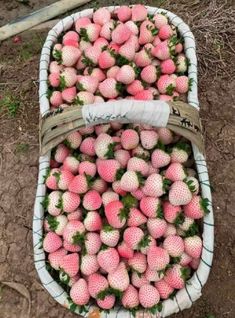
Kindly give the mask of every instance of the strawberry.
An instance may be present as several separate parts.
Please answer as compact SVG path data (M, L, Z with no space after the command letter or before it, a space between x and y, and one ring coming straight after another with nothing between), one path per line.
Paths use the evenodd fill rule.
M72 300L75 304L80 306L85 305L89 302L90 296L88 289L88 286L86 280L82 278L81 278L76 282L75 282L71 288L70 292L70 296Z
M186 178L186 174L183 165L179 163L171 163L167 169L165 173L165 177L170 180L174 182L177 181L181 181L185 179Z
M98 158L105 159L110 159L114 157L114 153L113 155L115 145L113 141L112 137L105 133L101 133L97 138L94 144L95 151Z
M164 279L168 285L175 289L181 289L185 286L185 282L188 278L189 277L190 269L187 267L182 267L181 265L177 264L174 265L166 271L166 273Z
M143 239L144 235L143 231L140 228L136 227L129 227L124 231L123 238L125 243L133 250L139 249L138 248L138 246L141 240Z
M171 152L171 162L185 163L188 159L190 153L190 149L191 150L189 145L185 143L176 143L172 149Z
M174 289L174 288L169 285L164 279L162 279L158 281L154 284L160 295L160 298L163 299L168 299L171 294L173 293Z
M98 260L97 262L97 257L96 255L92 255L86 254L88 255L84 255L81 257L81 261L80 270L83 275L89 276L89 275L93 274L98 271L99 267Z
M58 191L53 191L47 196L49 197L46 197L44 202L43 203L43 207L46 208L47 208L48 213L53 216L58 216L62 211L62 192Z
M50 266L56 270L59 270L59 267L62 257L67 254L67 251L63 248L61 248L55 251L56 252L49 253L48 258L48 260L50 264Z
M167 227L167 228L164 234L164 236L165 238L171 235L175 235L177 234L177 230L175 226L173 224L169 224L168 222Z
M157 131L159 138L160 141L165 145L167 145L173 142L173 136L172 132L167 128L163 127L162 128L158 128Z
M84 195L83 200L83 207L87 210L91 211L96 210L100 208L102 204L102 200L100 194L95 190L90 190Z
M110 247L115 247L118 243L120 236L120 234L118 230L113 228L109 225L104 225L101 231L100 232L100 238L103 244L104 244Z
M133 157L129 159L127 166L127 170L132 171L138 172L142 174L140 175L146 176L148 174L149 168L148 164L142 159L141 158Z
M69 191L75 193L79 194L83 194L87 192L89 188L89 184L86 176L84 175L76 175L69 184L69 188L68 186Z
M80 91L76 96L74 102L77 105L81 105L81 106L89 104L93 104L94 102L94 98L95 98L93 94L89 92L85 91Z
M79 133L83 136L93 134L95 130L94 126L89 126L91 127L87 126L89 127L83 127L78 130Z
M143 285L148 284L148 280L146 278L144 274L140 274L136 272L133 272L131 276L131 281L132 285L136 287L136 288L140 288Z
M152 153L151 158L151 162L154 168L161 168L167 166L170 162L171 158L170 155L163 150L161 149L155 149Z
M50 104L54 107L59 107L63 102L62 95L60 91L53 91L50 97Z
M107 10L109 9L104 8L100 8L94 12L93 15L93 19L94 23L101 25L101 26L109 22L109 21L111 17L111 15L109 11Z
M143 49L141 50L135 54L134 61L138 67L145 67L151 64L151 57L150 53L147 49Z
M62 241L61 239L56 233L52 232L48 232L45 236L45 237L43 241L43 247L44 251L48 253L52 253L58 250L62 245Z
M98 212L94 211L89 211L83 221L85 227L87 231L100 231L102 227L102 220Z
M129 213L127 225L130 227L137 227L147 222L147 218L136 208L131 208Z
M127 259L128 259L132 258L134 254L134 252L124 241L118 245L117 249L120 256L121 257Z
M162 61L169 59L171 56L171 52L168 44L167 41L162 41L164 42L161 42L154 47L151 52L153 56Z
M116 299L114 295L108 295L103 299L98 299L97 301L97 305L101 308L107 310L112 309L114 306Z
M81 38L88 42L95 42L98 38L100 34L101 28L101 26L99 24L91 23L87 25L83 28L80 28L79 35L80 33Z
M109 132L111 127L111 125L109 124L103 124L99 125L96 125L95 128L95 132L98 137L100 134L105 134Z
M75 85L74 87L70 87L63 90L62 93L62 97L64 101L68 103L72 103L75 98L77 93ZM62 108L62 105L61 106Z
M190 218L186 216L185 215L184 222L181 224L179 224L179 229L180 229L186 232L189 230L190 230L190 228L194 226L195 222L194 224L194 219Z
M121 22L125 22L129 20L130 20L132 13L132 11L130 7L123 5L124 6L120 6L116 11L117 16L118 18Z
M77 245L73 244L70 243L64 240L63 242L63 246L66 251L76 253L76 252L80 252L81 251L81 247Z
M79 41L79 36L77 32L73 31L69 31L65 33L63 37L62 43L64 44L62 45L70 45L68 44L67 43L67 42L72 41L77 42L77 46Z
M114 159L102 160L100 159L96 161L98 174L99 174L101 178L105 180L107 182L114 182L118 171L121 167L120 163L116 160Z
M162 61L160 65L161 71L164 74L173 74L175 72L176 68L174 61L171 59L167 59L163 61Z
M91 296L92 297L97 299L98 294L106 290L109 286L107 279L105 277L98 273L95 273L88 276L88 289Z
M94 49L95 47L97 51L98 50L101 52L103 48L107 46L109 43L105 38L101 37L99 37L94 43Z
M78 253L73 253L71 254L70 254L63 256L60 263L60 267L69 277L73 277L76 276L79 270L79 257Z
M175 46L175 52L179 54L180 53L183 51L183 44L181 43L177 43Z
M151 308L156 305L157 305L160 299L160 296L157 290L154 286L147 284L146 285L142 285L139 290L139 300L141 305L145 308Z
M48 80L50 84L50 86L55 87L53 88L59 87L60 83L60 74L58 73L51 73L50 75L49 73Z
M113 201L118 201L119 199L119 195L116 193L110 190L107 191L102 194L102 202L105 207L108 203L109 203Z
M167 18L164 14L158 13L156 14L155 14L153 18L156 28L159 29L163 26L168 24L168 20Z
M61 72L60 78L60 82L61 88L69 87L73 87L76 84L77 80L77 74L75 69L70 67L66 67L62 73Z
M79 44L79 48L83 54L82 54L77 63L76 66L77 69L81 69L85 68L85 66L91 61L84 59L84 53L88 48L92 48L93 46L91 42L88 42L83 39L81 39ZM100 52L96 52L97 54L99 53L100 55Z
M98 82L102 82L106 77L104 73L101 69L97 68L92 68L94 69L88 68L88 73L85 75L89 75L93 77L97 78Z
M147 197L143 197L140 202L140 208L143 213L149 218L161 217L162 215L161 204L159 199L154 197L150 197L146 196Z
M165 269L165 267L169 264L170 260L170 258L168 252L164 249L160 247L154 246L153 246L149 248L147 255L147 262L150 269L158 271Z
M123 203L119 201L113 201L111 202L105 206L105 215L109 224L113 227L119 229L117 228L121 228L125 225L126 221L125 211Z
M159 238L164 235L165 232L167 228L167 224L165 220L158 218L149 218L147 222L147 227L149 232L152 237L156 239Z
M122 133L121 138L121 144L124 149L129 150L136 148L139 142L139 138L138 134L135 130L131 129L127 129Z
M115 21L111 19L110 21L103 25L100 32L100 36L106 39L107 40L111 40L111 36L112 32L115 27Z
M131 35L131 32L129 28L124 24L118 24L114 30L112 32L111 37L113 42L120 45L121 44L127 41Z
M138 293L137 289L134 286L130 285L129 285L127 289L124 292L121 301L123 306L128 309L136 308L139 304L139 300Z
M81 55L81 51L77 48L73 46L67 46L67 45L63 47L61 51L62 64L65 66L72 66L77 63L78 60Z
M154 99L154 95L153 91L149 88L150 89L147 89L137 93L134 97L135 100L152 100Z
M184 221L184 216L182 213L181 207L179 206L175 206L170 203L170 202L167 201L163 203L163 207L164 217L167 222L178 225L183 223Z
M200 258L196 259L192 259L192 260L189 264L189 265L192 269L197 270L199 266L201 260L200 259Z
M60 64L56 61L51 61L50 66L49 64L49 69L50 73L56 73L58 74L63 71L64 67L64 66ZM62 45L61 48L62 50Z
M135 80L130 84L128 85L126 90L127 90L128 93L132 95L136 95L138 93L142 92L144 89L144 87L141 81L139 80Z
M158 141L158 136L157 132L156 132L152 130L142 130L140 133L140 138L142 147L148 150L153 149L156 145Z
M126 290L128 287L130 282L127 270L125 264L122 262L120 262L118 266L114 272L108 274L108 280L110 287L120 291L122 292Z
M99 84L99 90L102 96L106 98L113 99L111 98L116 98L119 94L119 85L115 79L113 78L108 78Z
M107 69L113 67L115 64L115 55L113 51L109 49L103 50L99 57L98 62L100 68L103 69Z
M152 45L153 43L154 48L155 47L159 44L161 43L161 41L159 37L157 36L155 36ZM156 60L155 58L154 63L156 63L157 66L160 65L160 62L157 58Z
M185 180L186 184L187 183L191 190L193 194L193 195L197 195L199 191L200 186L199 183L198 179L194 178L196 177L191 176L189 178L188 176ZM188 175L188 171L187 169L187 173Z
M91 46L90 46L86 48L85 49L82 58L82 63L87 66L89 67L93 67L97 65L101 52L95 45ZM89 73L85 75L90 75ZM84 74L85 74L85 70L86 71L85 69Z
M178 76L176 79L176 91L181 94L184 94L188 92L190 84L190 82L187 76Z
M171 257L180 257L184 251L184 243L183 239L180 236L176 235L171 235L166 237L163 243L163 247L168 253Z
M132 66L128 65L123 65L119 70L116 75L116 79L117 81L127 85L127 84L131 84L135 79L135 72Z
M107 78L113 78L115 79L118 72L120 68L120 67L116 65L112 66L112 67L108 69L106 74Z
M141 184L142 186L143 181L143 177L142 176L139 172L131 171L127 170L122 176L120 181L120 185L122 190L130 192L134 191L138 189Z
M76 32L78 32L79 33L81 28L85 27L91 23L91 22L90 18L86 17L80 17L79 19L75 21L75 28Z
M69 221L64 229L63 234L63 239L68 242L72 244L78 244L78 245L82 244L84 240L84 236L85 228L82 222L75 220L71 220L73 221Z
M158 35L161 40L166 40L170 38L173 34L173 31L170 25L168 24L166 24L160 27Z
M48 225L50 230L56 233L56 234L61 236L63 233L65 227L68 221L66 216L64 215L60 215L53 217L50 215L48 215L47 218Z
M188 61L185 55L183 54L179 54L178 56L177 54L176 61L176 71L177 73L181 73L181 74L186 72L188 68Z
M88 232L85 237L85 249L88 255L93 255L97 254L100 249L102 243L100 239L100 235L98 233Z
M150 84L155 83L157 79L158 75L157 72L157 68L153 65L147 65L149 66L145 66L142 70L140 75L142 80L147 83Z
M173 99L174 101L173 96L171 96L164 94L160 94L159 96L159 100L167 102L169 101L173 101Z
M91 137L86 137L82 142L80 146L80 151L84 154L86 154L90 156L95 156L95 147L94 149L95 142L95 138Z
M131 8L132 12L132 16L131 19L132 21L137 22L146 20L147 16L147 10L144 5L138 4L136 5L135 5Z
M188 185L185 182L181 181L175 181L171 186L170 190L169 191L169 200L172 205L177 205L175 206L181 205L185 205L189 203L192 199L192 194L190 190Z
M67 191L63 193L62 197L63 211L68 213L73 212L77 209L80 204L80 198L78 194L71 192Z
M70 153L70 150L63 144L59 144L56 149L54 156L54 158L57 162L62 163Z
M151 163L150 161L148 164L149 168L148 175L146 176L151 176L149 175L157 173L158 174L159 173L159 169L158 168L154 168L152 164Z
M148 177L143 188L143 191L146 196L156 197L160 197L161 196L165 193L168 186L168 180L163 178L160 174L155 173L148 176Z
M140 146L138 146L132 150L132 156L140 157L141 158L145 160L149 160L150 155L149 151L146 150Z
M175 88L175 80L171 77L169 75L165 74L166 75L161 75L158 81L157 82L157 87L159 91L161 94L165 94L172 95Z
M55 175L57 179L58 188L61 190L67 190L69 185L74 177L74 176L70 171L64 170L59 171L61 172L56 172Z
M102 98L104 97L98 96L95 95L94 98L94 103L102 103L106 101Z
M150 269L150 267L147 267L145 274L146 279L150 282L156 282L160 280L163 275L158 273L158 271Z
M200 237L196 235L192 236L191 236L184 239L184 243L185 251L187 254L193 258L200 258L202 250L202 241Z
M99 82L97 78L93 77L88 75L89 76L81 76L77 84L77 87L79 91L87 91L91 93L94 93L97 89Z
M80 175L84 174L88 176L94 177L96 174L96 167L95 163L93 163L88 161L84 161L80 163L78 168L78 172Z
M187 254L185 252L181 255L179 264L182 266L186 266L190 264L189 263L192 261L192 257Z
M127 166L128 162L131 156L130 155L129 151L121 149L120 149L116 151L115 151L114 155L115 159L119 162L122 168L128 167Z
M184 207L184 212L187 217L194 219L198 219L202 218L211 211L208 209L209 201L207 198L201 198L203 197L196 195L198 196L193 196L192 200Z
M144 273L146 271L147 265L146 256L143 254L139 252L135 252L137 253L134 253L133 257L128 260L128 264L132 269L133 270L139 273Z
M82 139L81 135L78 131L74 131L76 132L73 132L67 136L66 141L67 142L68 142L70 148L75 149L76 149L80 146Z
M141 241L139 245L139 246L141 253L147 255L147 254L149 250L152 246L156 246L156 240L151 236L146 234Z
M132 36L131 36L128 41L127 41L122 45L120 47L118 51L118 55L117 60L118 64L123 65L123 63L133 61L135 54L136 51L135 46L135 41Z
M113 273L117 269L120 260L119 255L116 249L111 247L106 248L108 249L104 249L99 252L97 256L97 259L100 267L108 273Z
M141 200L144 196L144 194L141 188L139 188L136 190L131 192L131 195L137 199L137 200Z

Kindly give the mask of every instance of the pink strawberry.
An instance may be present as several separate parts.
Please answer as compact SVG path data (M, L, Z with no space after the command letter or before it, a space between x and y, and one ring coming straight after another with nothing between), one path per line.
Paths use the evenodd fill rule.
M76 175L69 184L69 188L68 186L69 191L74 193L81 194L86 193L88 191L89 187L88 181L86 176L84 175Z
M158 128L157 131L159 138L159 139L164 145L168 145L168 144L172 143L173 139L173 137L172 133L168 128L162 127L163 128Z
M167 201L163 203L163 207L164 217L167 222L172 223L178 225L183 223L184 221L184 217L182 213L181 207L179 206L175 206L170 203L170 202Z
M113 78L107 78L107 79L100 83L99 86L99 90L103 97L108 98L110 99L115 98L119 95L119 87L117 81Z
M130 20L132 13L132 11L130 7L123 5L124 6L120 6L116 11L118 19L122 22L126 22L126 21Z
M133 36L134 35L137 36L139 32L139 28L138 27L134 21L128 20L130 21L125 22L125 26L126 24L131 31Z
M92 183L92 189L96 191L100 194L102 194L107 191L108 187L107 183L102 179L100 178L95 179Z
M164 14L158 13L156 14L155 14L153 18L155 23L156 28L159 29L163 26L168 24L168 20L166 16Z
M100 32L100 36L106 39L107 40L111 40L111 36L112 32L115 27L115 21L111 19L110 21L103 25Z
M168 185L168 184L167 180L163 179L163 177L159 174L155 173L148 176L148 177L143 188L143 191L146 196L157 197L158 197L162 196L165 192Z
M91 23L85 26L85 27L80 29L79 33L80 33L81 38L88 42L95 42L98 38L100 34L101 28L101 26L99 24Z
M118 51L119 57L121 59L119 60L124 62L125 60L129 61L133 61L135 54L136 50L135 48L135 44L133 40L132 36L131 36L128 41L121 45Z
M117 44L121 44L127 41L131 35L131 32L129 28L124 24L118 24L116 28L112 31L112 36L111 34L112 40L113 42Z
M54 87L58 87L60 84L60 74L58 73L52 73L48 76L48 80L51 86Z
M81 39L79 44L79 48L83 54L81 56L78 60L77 65L76 63L76 68L79 70L86 68L85 67L89 62L89 60L84 59L84 53L88 48L92 48L93 47L91 42L88 42L83 39ZM101 52L96 52L96 54L94 58L96 58L96 57L98 53L101 54L99 53Z
M59 62L55 61L52 61L49 66L49 69L50 73L57 73L57 74L63 71L64 68L63 65L57 63Z
M78 274L79 268L79 257L78 253L71 253L73 254L64 255L60 263L60 267L68 276L73 277Z
M188 176L185 180L185 181L188 185L190 189L193 194L193 195L197 195L199 191L200 187L198 179L194 178L196 177L191 176L189 178ZM186 171L187 173L188 175L188 170Z
M155 83L157 79L157 70L155 66L153 65L149 65L145 67L144 67L141 72L141 79L145 82L149 84Z
M187 254L185 252L181 255L179 264L182 266L186 266L190 264L189 263L192 261L192 257Z
M81 251L81 247L78 245L72 244L64 240L63 242L63 246L66 251L76 253L76 252L80 252Z
M208 209L209 201L207 198L203 198L200 196L193 196L192 200L184 207L184 212L187 217L194 219L198 219L202 218L211 211Z
M109 286L107 279L105 277L98 273L95 273L88 276L88 289L91 296L91 297L96 298L97 298L98 294L106 290Z
M154 168L161 168L167 166L170 162L171 158L170 155L163 150L159 149L155 149L152 153L151 158L151 162Z
M50 266L56 270L59 270L59 267L62 257L67 254L67 251L63 248L61 248L55 251L56 252L49 253L48 258L48 260L50 264Z
M175 72L176 68L176 67L173 60L171 59L167 59L163 61L162 61L160 65L161 71L164 74L173 74Z
M148 174L149 168L148 164L142 159L141 158L133 157L134 158L130 158L127 165L127 170L132 171L139 172L144 176L146 176Z
M69 185L73 179L74 177L74 176L70 171L62 170L57 174L56 173L56 177L58 181L58 186L60 190L67 190Z
M81 51L77 48L73 46L67 46L67 45L63 47L61 53L62 51L62 64L66 66L73 66L78 60L81 55Z
M116 78L116 74L117 74L120 68L119 66L115 65L116 66L111 66L113 67L109 68L106 74L107 78L114 78L114 79Z
M175 52L179 54L180 53L183 51L183 47L182 43L177 43L175 46Z
M80 204L80 198L78 194L71 192L67 191L63 193L62 198L63 210L68 213L73 212L77 209Z
M137 200L141 200L144 196L144 194L141 188L139 188L136 190L131 192L131 195L137 199Z
M89 126L87 127L83 127L78 130L79 133L83 136L91 134L93 134L95 130L94 126Z
M144 21L147 17L147 10L144 5L138 4L136 5L134 5L131 10L132 10L132 18L131 20L135 22Z
M94 23L101 25L101 26L109 22L109 21L111 17L111 15L109 11L107 10L109 9L104 8L100 8L94 12L93 15L93 19Z
M104 225L104 226L100 232L100 238L103 244L104 244L110 247L115 247L118 243L120 236L120 235L119 231L115 229L108 225Z
M80 305L80 306L85 305L89 302L90 296L88 289L88 286L86 280L82 278L81 278L76 282L74 283L70 291L70 296L72 300L75 304Z
M85 105L94 103L94 98L95 98L93 94L89 92L85 91L80 91L76 96L74 102L77 105Z
M153 197L149 197L145 196L147 197L143 197L140 202L140 208L143 213L149 218L154 218L158 216L161 216L162 213L161 208L160 200L157 198Z
M54 156L54 158L57 162L62 163L70 153L70 150L63 144L59 144L56 149Z
M154 284L158 291L160 295L161 299L168 299L171 294L173 293L174 289L174 288L169 285L164 279L162 279L158 281Z
M107 219L109 224L113 227L119 229L117 228L121 228L125 225L126 221L125 211L123 203L119 201L113 201L111 202L105 206L105 215Z
M144 87L141 81L139 80L134 80L132 83L127 86L127 92L132 95L136 95L138 93L142 92L144 89Z
M66 138L66 140L69 144L69 147L73 149L77 149L80 145L82 140L81 134L77 131L73 132Z
M127 170L122 176L120 182L121 189L125 191L132 192L138 189L140 185L142 185L143 180L142 180L143 178L141 174L139 172L131 171Z
M98 212L94 211L89 211L86 216L84 220L83 219L84 225L87 231L97 231L101 230L102 226L102 220Z
M93 66L93 67L98 64L98 62L101 52L95 45L91 46L90 46L86 48L85 48L82 59L82 63L88 66L89 67ZM86 74L87 75L92 75L90 74ZM85 73L85 71L84 70L84 75Z
M63 232L63 239L72 244L76 244L80 245L84 240L84 236L85 228L82 222L75 220L73 220L68 222Z
M199 266L201 260L200 259L200 258L196 259L192 259L192 260L189 264L192 269L197 270Z
M156 241L153 237L149 235L145 235L143 239L140 243L140 249L141 253L147 255L147 254L149 250L152 246L156 246Z
M154 38L154 37L157 33L157 30L152 22L148 20L145 20L140 26L139 43L141 45L149 44L149 43L153 42Z
M103 179L107 182L114 182L118 171L121 167L120 163L117 160L113 159L103 160L99 159L96 163L97 165L97 169L98 173L102 179Z
M89 73L86 75L89 75L93 77L98 78L96 79L100 82L102 82L106 77L103 71L99 68L92 68L94 69L89 69Z
M116 299L114 295L108 295L103 299L99 299L97 300L97 304L100 308L108 310L113 308L115 303Z
M43 203L44 208L47 208L48 213L53 216L55 216L59 215L62 211L62 192L58 191L53 191L47 196L49 197L46 197L44 202Z
M109 49L105 50L100 54L98 61L99 67L102 69L107 69L114 66L115 64L115 55L113 51Z
M184 239L184 243L185 251L187 254L193 258L199 258L201 256L202 248L202 241L200 237L196 235L193 236L189 237L188 237Z
M127 225L130 227L137 227L147 222L147 218L136 208L131 208L129 213Z
M94 93L97 89L99 82L97 78L90 76L81 76L81 77L78 82L77 87L79 91L87 91L91 93Z
M161 43L161 41L159 37L157 36L155 36L155 37L152 44L153 44L154 48L155 47L159 44ZM157 58L156 60L155 58L154 63L157 63L153 65L158 65L156 66L160 65L160 62Z
M52 232L48 232L45 236L44 240L43 241L43 249L48 253L52 253L58 250L62 245L62 241L61 239L56 233Z
M75 42L79 42L79 36L77 32L73 31L68 31L68 33L67 31L63 37L63 45L66 45L67 40L71 40Z
M185 215L184 222L181 224L179 224L179 229L181 229L181 230L186 232L192 227L194 227L194 219L190 218L186 216Z
M185 205L189 203L192 199L192 194L190 190L188 185L185 182L181 181L175 181L171 186L170 190L169 191L169 200L172 205L177 205L175 206L181 205Z
M80 163L78 169L78 173L82 175L83 174L93 177L95 176L96 172L96 167L95 163L93 163L88 161L84 161Z
M131 129L127 129L122 133L121 138L121 143L123 148L127 150L130 150L136 148L139 142L139 138L138 134L135 130Z
M149 218L147 222L147 227L149 232L152 237L156 239L159 238L164 235L165 232L167 228L167 224L165 220L158 218Z
M100 239L100 235L97 233L90 232L86 234L85 239L85 249L88 255L93 255L97 254L100 249L102 243Z
M75 28L78 33L80 32L80 29L86 26L91 23L91 22L90 18L86 17L83 17L79 18L79 19L75 21Z
M173 31L170 25L166 24L160 27L158 35L161 40L165 40L170 38L173 34Z
M135 271L139 273L144 273L146 271L147 265L146 256L143 254L139 252L135 252L137 253L134 253L133 257L128 260L128 265Z
M101 52L103 48L107 46L109 43L105 38L101 37L99 37L94 43L94 47Z
M147 49L143 49L141 50L135 54L134 61L138 67L145 67L151 64L151 57L150 53Z
M113 158L114 144L112 137L105 133L101 133L97 138L94 144L95 151L97 156L98 157L102 159L111 158Z
M122 304L125 308L131 309L137 307L139 305L139 301L138 292L136 288L134 286L130 285L129 285L127 289L124 292L121 300Z
M77 81L77 74L75 69L70 67L66 67L62 73L61 74L60 79L60 83L62 87L71 87L75 85Z
M152 130L142 130L140 133L140 137L141 143L143 147L144 148L148 150L149 150L155 147L158 141L158 136L157 132L156 132Z
M102 269L109 273L113 273L117 269L120 260L119 255L116 249L111 247L107 247L109 248L102 250L98 253L97 258L99 265Z
M100 194L95 190L90 190L84 195L83 200L83 206L86 210L90 210L91 211L96 210L100 208L102 204L102 200Z
M157 87L160 93L165 94L172 95L175 88L175 80L171 77L168 75L161 75L158 81L157 82Z
M183 164L177 163L171 163L167 169L165 173L165 177L170 180L174 182L175 181L181 181L185 179L186 178L186 174L182 165Z
M168 95L164 94L160 94L159 96L159 100L167 102L170 101L174 101L174 100L173 96Z
M137 93L134 97L135 100L152 100L154 99L154 95L152 90L150 88L148 89L147 89Z
M133 272L131 276L131 281L132 285L136 287L136 288L140 288L143 285L148 284L148 280L146 278L144 274L142 274L142 275L136 272Z
M118 245L117 249L120 256L121 257L127 259L132 258L134 254L134 252L124 241Z
M160 280L163 275L164 274L159 274L158 271L150 269L150 267L147 267L145 274L146 279L150 282L155 282Z
M115 150L114 156L117 161L121 164L122 168L125 168L127 165L130 158L130 153L126 150L120 149L116 151Z
M160 297L160 296L157 290L154 286L146 284L146 285L141 286L139 290L139 300L141 305L145 308L150 308L154 306L159 303Z
M50 102L53 107L59 107L63 102L62 95L60 91L53 91L51 96L50 98Z
M95 138L91 137L86 137L88 138L85 138L82 142L80 146L80 151L84 154L86 154L90 156L95 156L95 150L94 146L95 142Z
M156 45L152 51L151 50L152 55L160 60L166 60L170 58L171 56L170 49L167 41L163 41Z
M165 269L165 268L169 263L170 262L170 258L168 252L164 249L160 247L154 246L153 246L149 248L147 255L147 262L150 269L159 271Z
M117 81L127 85L128 84L132 83L135 79L135 72L133 68L129 65L123 65L119 70L117 73L116 78Z
M182 267L181 265L177 264L174 265L166 271L166 273L164 279L168 285L169 285L173 288L177 289L181 289L185 286L185 282L188 278L189 277L190 269L187 267Z
M62 93L62 97L64 101L68 103L72 103L75 98L77 93L75 85L74 87L70 87L63 90Z
M51 230L56 233L56 234L61 236L63 233L65 227L68 221L66 216L64 215L59 215L54 217L48 216L47 219L48 225L50 230Z
M110 190L107 191L102 194L102 201L104 206L105 206L111 202L114 201L118 201L119 199L119 198L118 194Z
M138 249L138 246L142 239L143 239L144 235L143 231L140 228L136 227L128 227L124 232L123 237L124 241L130 248L134 250Z
M180 257L184 251L184 242L182 238L180 236L176 235L171 235L166 237L163 243L163 248L168 252L171 257Z
M183 94L188 92L189 88L189 80L187 76L180 76L176 78L176 89L178 93Z
M104 97L98 96L95 95L94 98L94 103L102 103L106 101L102 98Z
M174 162L183 163L187 161L191 150L189 145L185 143L176 143L172 149L171 154L171 162Z
M177 54L176 61L176 67L177 65L176 72L179 73L183 73L187 71L188 67L188 61L185 55L183 54L179 54L178 56Z
M83 275L89 276L89 275L93 274L98 271L99 267L98 260L97 262L97 257L96 255L92 255L86 254L88 255L84 255L81 257L81 261L80 270Z
M118 266L114 272L108 274L108 280L110 287L118 290L122 292L123 291L124 291L128 288L130 281L126 267L124 263L122 262L120 262Z
M109 124L102 124L100 125L96 125L95 128L95 132L98 137L100 134L105 134L109 132L111 125Z

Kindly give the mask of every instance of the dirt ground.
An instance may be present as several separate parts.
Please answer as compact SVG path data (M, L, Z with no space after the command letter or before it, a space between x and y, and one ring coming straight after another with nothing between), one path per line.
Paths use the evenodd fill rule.
M203 290L203 296L188 310L173 316L175 318L235 318L235 209L235 180L234 176L235 166L235 128L235 78L234 74L235 54L235 35L230 23L235 21L235 9L228 0L220 9L222 1L190 1L186 1L148 1L148 5L161 6L177 13L189 23L197 39L200 66L199 81L199 94L201 105L201 116L205 131L207 159L211 182L214 189L213 197L215 220L215 250L214 263L208 282ZM0 47L0 232L0 282L15 282L24 285L31 294L31 308L30 318L67 318L76 316L55 302L41 286L33 262L32 237L32 219L38 167L38 80L38 66L41 46L47 34L43 32L24 32L21 43L13 43L12 38L2 43ZM0 291L0 318L27 318L27 304L22 296L11 288L1 286ZM53 2L48 0L30 0L28 5L22 4L20 0L0 0L0 26L16 17ZM95 2L89 5L105 5L115 3L107 0ZM3 106L2 100L8 106Z

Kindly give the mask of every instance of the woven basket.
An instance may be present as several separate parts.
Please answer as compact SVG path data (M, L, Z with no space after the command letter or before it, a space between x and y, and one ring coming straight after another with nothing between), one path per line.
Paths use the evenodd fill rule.
M185 288L178 291L174 298L163 301L163 309L156 317L165 317L190 307L201 295L202 288L205 284L208 278L212 263L213 255L214 233L214 221L211 200L211 194L208 174L206 162L204 156L195 144L192 144L193 152L201 187L202 196L209 199L209 207L210 213L203 218L203 249L200 264L197 270L186 284ZM41 246L41 241L43 234L43 230L44 210L41 204L45 197L46 193L46 188L44 182L44 177L49 166L50 160L50 150L44 155L39 157L39 172L36 196L34 208L33 227L34 260L36 269L43 285L55 300L65 307L69 308L68 294L62 288L51 276L46 268L45 254ZM51 51L54 43L56 42L58 37L62 32L70 29L76 19L85 16L92 16L93 9L88 9L67 17L63 19L52 28L49 32L41 53L40 66L40 86L39 91L40 111L42 119L49 111L50 107L47 95L47 82ZM191 91L188 92L188 103L197 110L199 110L198 94L197 89L197 60L195 50L195 42L194 37L189 28L178 16L168 11L152 7L147 7L148 13L153 14L162 12L166 14L172 24L177 27L181 35L184 39L184 47L185 53L190 62L188 73L189 79L193 79ZM101 312L100 317L117 318L117 317L124 318L131 317L130 313L122 308L115 307L109 314ZM111 11L117 8L116 6L107 8ZM95 309L93 306L89 306L89 312ZM90 313L86 313L83 317L88 317Z

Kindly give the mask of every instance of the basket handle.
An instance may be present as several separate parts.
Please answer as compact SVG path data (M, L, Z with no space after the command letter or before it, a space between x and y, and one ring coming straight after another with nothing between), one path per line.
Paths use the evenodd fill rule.
M117 121L125 123L133 123L148 124L157 127L167 127L176 133L181 135L189 140L198 147L201 152L204 152L204 145L202 133L201 123L198 110L190 105L180 101L171 102L157 101L145 101L123 100L118 101L81 106L73 106L63 109L59 109L47 113L44 117L40 119L40 153L43 155L60 143L72 132L84 126L90 126L105 123L112 121Z

